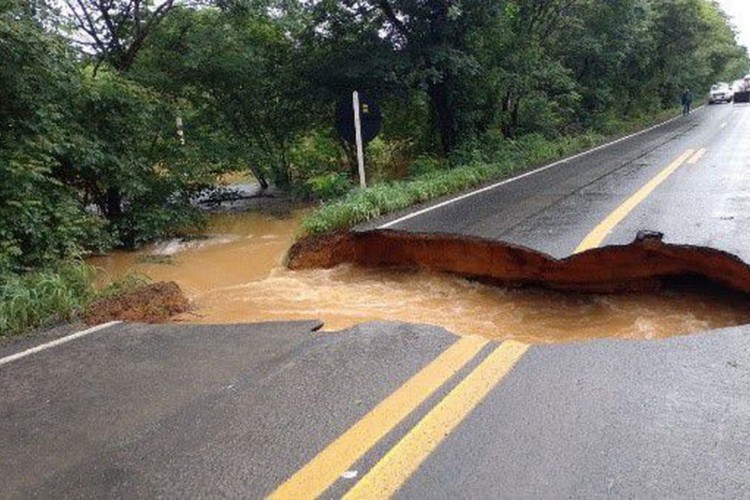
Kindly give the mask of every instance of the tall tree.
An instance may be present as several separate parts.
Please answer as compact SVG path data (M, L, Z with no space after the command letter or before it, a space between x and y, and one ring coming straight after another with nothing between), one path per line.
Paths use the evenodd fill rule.
M56 164L54 157L58 145L66 140L66 127L70 124L69 104L79 90L75 60L62 39L43 30L37 11L30 11L18 3L0 4L0 128L0 274L8 270L20 270L52 263L58 259L74 255L84 248L97 245L99 225L96 218L86 213L80 204L75 190L54 178L52 172Z
M79 34L73 39L96 54L97 64L106 61L118 72L127 73L132 66L138 53L142 49L147 38L175 5L175 0L165 0L161 2L150 0L64 0Z
M472 80L482 76L472 41L485 30L495 26L502 11L502 2L483 0L464 2L457 0L350 0L343 2L322 2L316 6L316 25L311 28L321 38L328 39L337 44L356 43L363 47L387 47L390 56L378 60L381 64L388 61L390 67L374 64L371 76L380 76L383 80L393 76L396 81L407 82L414 90L425 92L429 99L444 154L450 153L460 142L462 133L477 125L473 115L478 103L468 94L477 82ZM356 52L357 46L350 45L349 52Z
M168 93L188 99L196 109L203 111L201 119L212 119L215 126L226 130L222 147L237 156L242 155L264 189L270 182L285 188L289 183L289 149L298 133L304 128L316 108L307 88L308 83L301 79L297 70L298 53L287 24L265 5L242 3L227 5L222 9L181 10L152 43L135 75L140 80Z

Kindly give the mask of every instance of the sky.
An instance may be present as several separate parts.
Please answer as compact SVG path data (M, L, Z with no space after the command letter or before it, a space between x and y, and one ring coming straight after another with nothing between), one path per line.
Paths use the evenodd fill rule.
M718 3L721 7L732 19L732 21L738 32L738 37L739 43L750 49L750 0L718 0Z

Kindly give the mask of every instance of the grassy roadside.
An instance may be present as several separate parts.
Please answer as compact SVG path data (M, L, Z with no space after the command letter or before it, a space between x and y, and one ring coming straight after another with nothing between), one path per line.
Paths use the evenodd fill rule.
M326 234L345 229L389 213L444 196L458 193L492 181L498 181L528 170L533 167L569 156L664 121L675 116L677 111L670 109L641 120L618 124L612 129L619 130L618 134L607 134L589 133L552 140L533 135L524 137L516 141L505 141L493 147L491 151L477 154L480 158L453 168L430 171L403 181L390 182L352 191L343 197L324 204L309 216L302 220L298 240L308 236Z
M89 267L81 263L65 263L55 270L38 271L20 275L11 274L4 276L0 289L0 337L18 334L37 327L59 321L71 320L78 311L82 310L91 299L94 290L90 287L93 272Z
M0 277L0 339L24 333L37 328L73 319L80 314L93 302L102 298L120 294L144 282L142 278L129 277L102 288L97 288L94 284L96 273L95 268L80 261L64 262L54 269L36 271L24 274L7 274Z

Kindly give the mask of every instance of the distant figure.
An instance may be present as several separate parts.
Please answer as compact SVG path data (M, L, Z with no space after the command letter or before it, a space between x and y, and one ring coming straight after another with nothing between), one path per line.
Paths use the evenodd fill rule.
M689 115L692 102L692 95L689 89L686 89L682 95L681 102L683 106L683 115Z

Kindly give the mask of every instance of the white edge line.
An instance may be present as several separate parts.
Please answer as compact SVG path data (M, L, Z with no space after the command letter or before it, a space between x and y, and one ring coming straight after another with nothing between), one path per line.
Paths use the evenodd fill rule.
M572 156L561 159L552 163L509 179L506 179L486 187L476 190L409 214L397 219L384 224L377 227L377 229L385 229L428 212L448 205L453 203L516 181L541 172L564 163L571 161L645 133L665 125L682 117L681 114L670 119L652 126L648 128L607 143L582 152ZM704 107L703 106L694 109L694 113Z
M66 343L76 339L104 329L117 324L121 323L121 321L113 321L107 323L98 325L93 327L55 340L26 350L0 359L0 366L17 360L38 352Z

